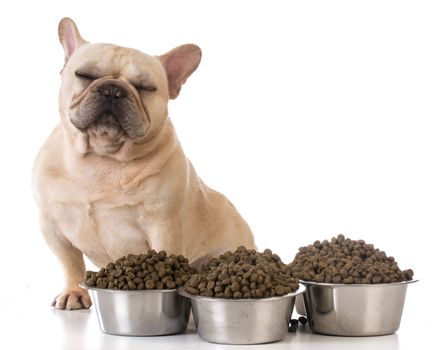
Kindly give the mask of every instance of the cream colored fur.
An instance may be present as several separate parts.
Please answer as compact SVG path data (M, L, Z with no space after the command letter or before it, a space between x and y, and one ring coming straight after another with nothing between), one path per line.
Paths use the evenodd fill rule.
M249 227L226 197L206 186L198 176L183 152L168 115L167 106L169 99L177 96L181 86L200 62L200 49L194 45L184 45L158 57L147 55L139 51L108 44L90 44L82 39L73 21L65 18L60 23L59 34L66 53L66 64L62 72L62 84L59 96L59 108L61 120L40 150L34 165L33 189L40 212L41 228L45 239L63 266L66 279L65 290L55 299L54 306L63 309L89 308L91 302L87 292L78 286L85 274L84 254L97 266L104 267L107 263L129 253L143 253L150 249L185 255L193 264L242 245L255 249L255 244ZM125 135L99 134L92 130L79 130L70 122L77 114L81 102L97 84L106 79L116 79L126 86L133 96L133 104L142 118L145 135L133 139ZM84 62L93 62L103 74L87 86L74 75ZM156 91L139 92L131 83L131 79L145 73L156 87Z

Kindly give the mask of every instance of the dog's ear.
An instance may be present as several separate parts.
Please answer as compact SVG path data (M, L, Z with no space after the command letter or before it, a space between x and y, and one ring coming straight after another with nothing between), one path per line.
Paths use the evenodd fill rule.
M88 43L81 36L74 21L68 17L64 17L59 23L58 30L59 39L64 49L65 55L65 61L66 63L76 49L86 43Z
M187 44L178 47L161 56L158 57L162 63L167 74L169 95L171 99L175 99L179 94L181 87L190 75L195 71L199 64L201 59L201 49L197 46L193 44Z

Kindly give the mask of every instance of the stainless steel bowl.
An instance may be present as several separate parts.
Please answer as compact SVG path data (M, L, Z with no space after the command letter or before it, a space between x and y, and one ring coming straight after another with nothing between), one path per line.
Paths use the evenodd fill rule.
M199 336L204 340L215 343L228 344L253 344L266 343L278 341L284 338L288 331L288 325L292 312L296 295L303 293L306 286L300 285L297 291L284 296L260 299L229 299L195 296L186 292L182 289L177 290L181 295L190 298L195 322Z
M320 283L301 281L307 288L304 298L306 312L311 329L316 333L345 336L368 336L392 334L398 330L400 323L408 284L418 280L384 284L340 284Z
M97 315L100 327L103 332L115 335L142 336L148 336L167 335L181 333L185 331L189 320L190 310L190 300L180 295L174 290L152 290L130 291L111 290L94 288L81 284L81 287L89 290Z

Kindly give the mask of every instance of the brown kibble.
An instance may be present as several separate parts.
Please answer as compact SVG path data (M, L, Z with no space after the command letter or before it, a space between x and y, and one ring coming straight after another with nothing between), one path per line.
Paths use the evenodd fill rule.
M187 283L188 285L189 286L196 289L200 282L200 278L198 274L194 274L196 275L192 275L190 279L189 279Z
M336 275L332 277L332 283L341 283L342 279L340 275Z
M317 282L319 282L320 283L324 281L324 277L323 274L318 274L314 277L314 281Z
M167 288L174 289L178 283L182 285L195 270L189 268L188 260L180 262L178 268L173 255L166 257L167 255L164 251L157 253L152 250L145 254L136 255L130 254L118 259L114 262L109 263L106 267L101 269L96 273L89 271L85 274L88 276L87 281L93 276L95 279L95 284L102 288L127 290L160 289ZM100 280L97 282L96 275ZM93 279L88 282L92 283Z
M147 280L145 284L146 289L153 289L155 288L155 284L153 280Z
M207 281L214 281L216 280L218 275L215 273L211 273L209 274L208 274L206 278L207 278Z
M413 270L400 271L394 258L390 256L388 258L385 252L375 248L373 244L368 244L363 240L352 240L343 236L345 235L339 235L330 241L325 240L321 243L317 241L305 247L300 247L292 263L288 265L289 274L300 279L314 282L359 284L364 283L390 283L413 279Z
M241 287L241 291L244 293L245 292L250 292L250 287L247 285L245 285Z
M238 282L233 282L235 283L232 283L231 287L230 287L233 292L235 292L239 290L240 288L240 286Z
M235 291L233 294L233 298L242 298L242 293L239 291Z
M86 285L90 286L94 286L96 285L96 281L95 277L90 277L90 278L86 280Z
M383 278L382 282L385 283L391 283L392 281L392 279L388 276L383 276Z
M184 283L188 281L189 277L189 275L187 274L185 274L180 277L181 279Z
M282 286L279 286L275 287L275 293L278 295L284 295L285 293L284 287Z
M200 293L200 295L208 297L213 297L214 295L213 291L211 290L206 289L206 290Z
M274 295L285 294L293 289L296 290L298 286L298 280L291 276L286 268L286 266L277 255L268 250L262 253L240 247L234 252L226 252L217 258L213 258L201 267L197 277L191 277L190 281L185 284L185 288L196 286L202 296L207 292L214 297L237 298L257 298L270 297L272 290ZM204 284L196 284L200 275L207 283L204 289ZM273 290L278 288L278 294Z
M414 274L413 270L409 269L404 271L403 272L403 273L405 277L407 280L411 280Z
M229 276L227 272L222 272L224 273L220 273L218 276L218 280L221 281L225 280L229 278Z
M196 289L188 286L186 286L185 289L188 293L192 294L197 295L199 294L199 290Z
M131 262L128 258L124 260L122 264L127 267L132 267L134 265L132 261Z
M175 289L176 287L176 283L173 281L171 280L166 283L166 287L169 289Z
M225 288L224 295L225 298L231 298L233 295L233 291L231 290L231 286L230 288L229 286Z
M96 287L98 288L105 289L107 288L108 283L105 281L107 280L101 279L100 280L98 279Z
M311 281L311 277L307 272L306 274L305 272L300 275L302 276L301 279L303 279L305 281Z
M216 285L215 289L214 287L214 292L216 293L223 292L224 290L223 286L218 286Z
M168 284L166 283L173 280L171 276L166 275L160 280L165 284ZM199 285L200 287L200 284Z
M343 279L343 283L347 284L351 284L354 283L354 278L351 276L349 276Z
M256 289L255 293L257 298L261 298L264 297L264 293L262 289Z
M244 278L241 280L241 285L244 286L245 285L249 285L250 283L248 279Z
M372 281L373 284L381 283L382 281L382 277L379 275L377 275L373 277L371 281Z

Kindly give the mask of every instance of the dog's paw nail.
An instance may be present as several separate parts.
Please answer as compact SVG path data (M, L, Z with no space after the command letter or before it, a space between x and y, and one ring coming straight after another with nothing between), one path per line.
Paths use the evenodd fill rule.
M58 296L52 304L56 309L73 310L84 309L88 309L91 305L91 301L87 291L85 290L78 290L74 289L72 290L66 290Z

